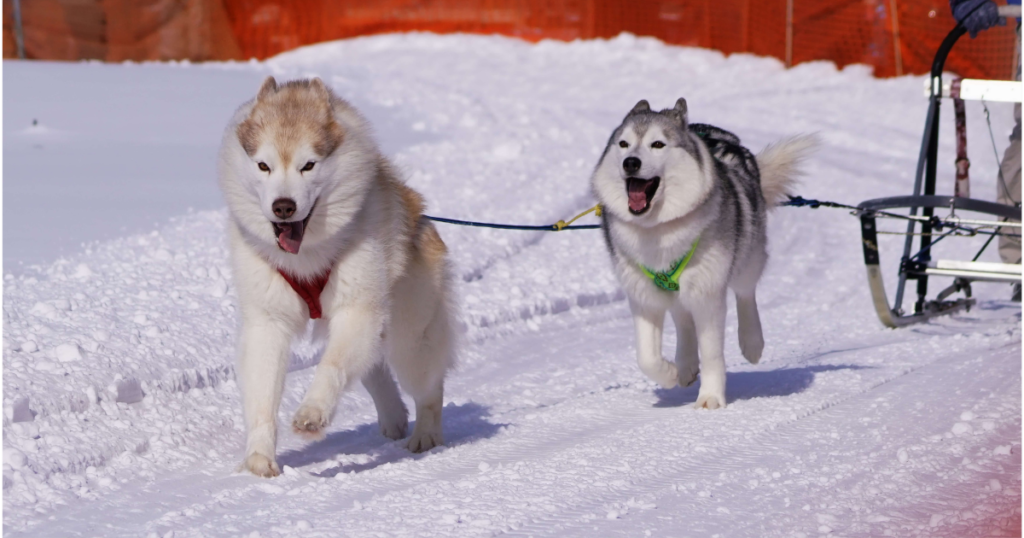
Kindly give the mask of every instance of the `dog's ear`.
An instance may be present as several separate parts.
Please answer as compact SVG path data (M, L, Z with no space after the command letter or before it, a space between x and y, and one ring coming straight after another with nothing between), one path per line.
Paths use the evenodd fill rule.
M681 124L685 128L688 124L688 110L687 103L685 99L681 97L677 101L672 111L673 115L677 117L677 119Z
M312 90L320 97L325 100L329 100L331 95L330 91L319 77L314 77L309 81L309 85Z
M641 100L631 109L630 114L634 113L645 112L650 111L650 106L647 100Z
M276 93L278 88L275 78L272 76L270 76L265 79L258 93L257 97L257 101L263 100Z

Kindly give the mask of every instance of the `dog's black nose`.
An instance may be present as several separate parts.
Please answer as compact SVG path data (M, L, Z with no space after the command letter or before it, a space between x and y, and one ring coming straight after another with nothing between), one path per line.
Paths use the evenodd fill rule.
M634 174L640 170L642 164L640 159L636 157L627 157L623 162L623 167L624 171L628 174Z
M272 210L277 217L283 219L288 219L296 212L296 202L289 198L278 198L272 205Z

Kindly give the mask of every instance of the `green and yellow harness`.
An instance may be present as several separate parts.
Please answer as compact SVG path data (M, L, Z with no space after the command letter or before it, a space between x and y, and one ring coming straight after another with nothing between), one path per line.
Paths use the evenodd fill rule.
M666 291L675 292L679 292L679 279L695 251L699 241L699 236L693 243L690 249L683 257L678 260L666 271L655 271L647 267L642 264L638 264L642 272L659 288Z

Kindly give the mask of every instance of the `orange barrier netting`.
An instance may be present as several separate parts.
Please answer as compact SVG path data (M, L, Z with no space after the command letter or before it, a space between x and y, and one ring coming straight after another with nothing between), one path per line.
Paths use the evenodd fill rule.
M97 59L109 61L188 59L192 61L264 58L307 44L362 35L401 31L461 32L509 35L529 40L609 38L623 32L658 38L668 43L774 56L791 65L814 60L831 60L841 67L855 62L873 66L876 76L927 73L936 48L954 24L947 0L657 0L640 2L619 0L62 0L20 0L26 58L66 60ZM1010 79L1012 71L1014 35L1012 24L983 32L977 39L962 39L945 66L964 77ZM12 0L4 0L4 58L16 57Z

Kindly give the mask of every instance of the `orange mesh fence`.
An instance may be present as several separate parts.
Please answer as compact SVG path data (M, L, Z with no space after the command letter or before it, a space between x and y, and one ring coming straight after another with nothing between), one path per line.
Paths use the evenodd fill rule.
M247 57L234 40L223 3L216 0L20 0L25 57L31 59L62 60L96 59L108 61L188 59L198 61ZM17 58L13 0L3 0L3 58Z
M27 58L70 60L97 59L109 61L187 59L196 61L269 57L295 47L330 40L387 32L419 31L500 34L531 40L550 39L606 38L625 32L658 38L668 43L774 56L791 65L814 60L831 60L841 67L855 62L873 66L877 77L927 72L938 45L954 24L947 0L654 0L639 2L624 0L66 0L21 0L24 47ZM1014 33L1012 24L983 32L977 39L962 39L951 55L946 68L966 77L1008 79L1012 72ZM12 0L4 0L3 41L4 58L16 57Z

